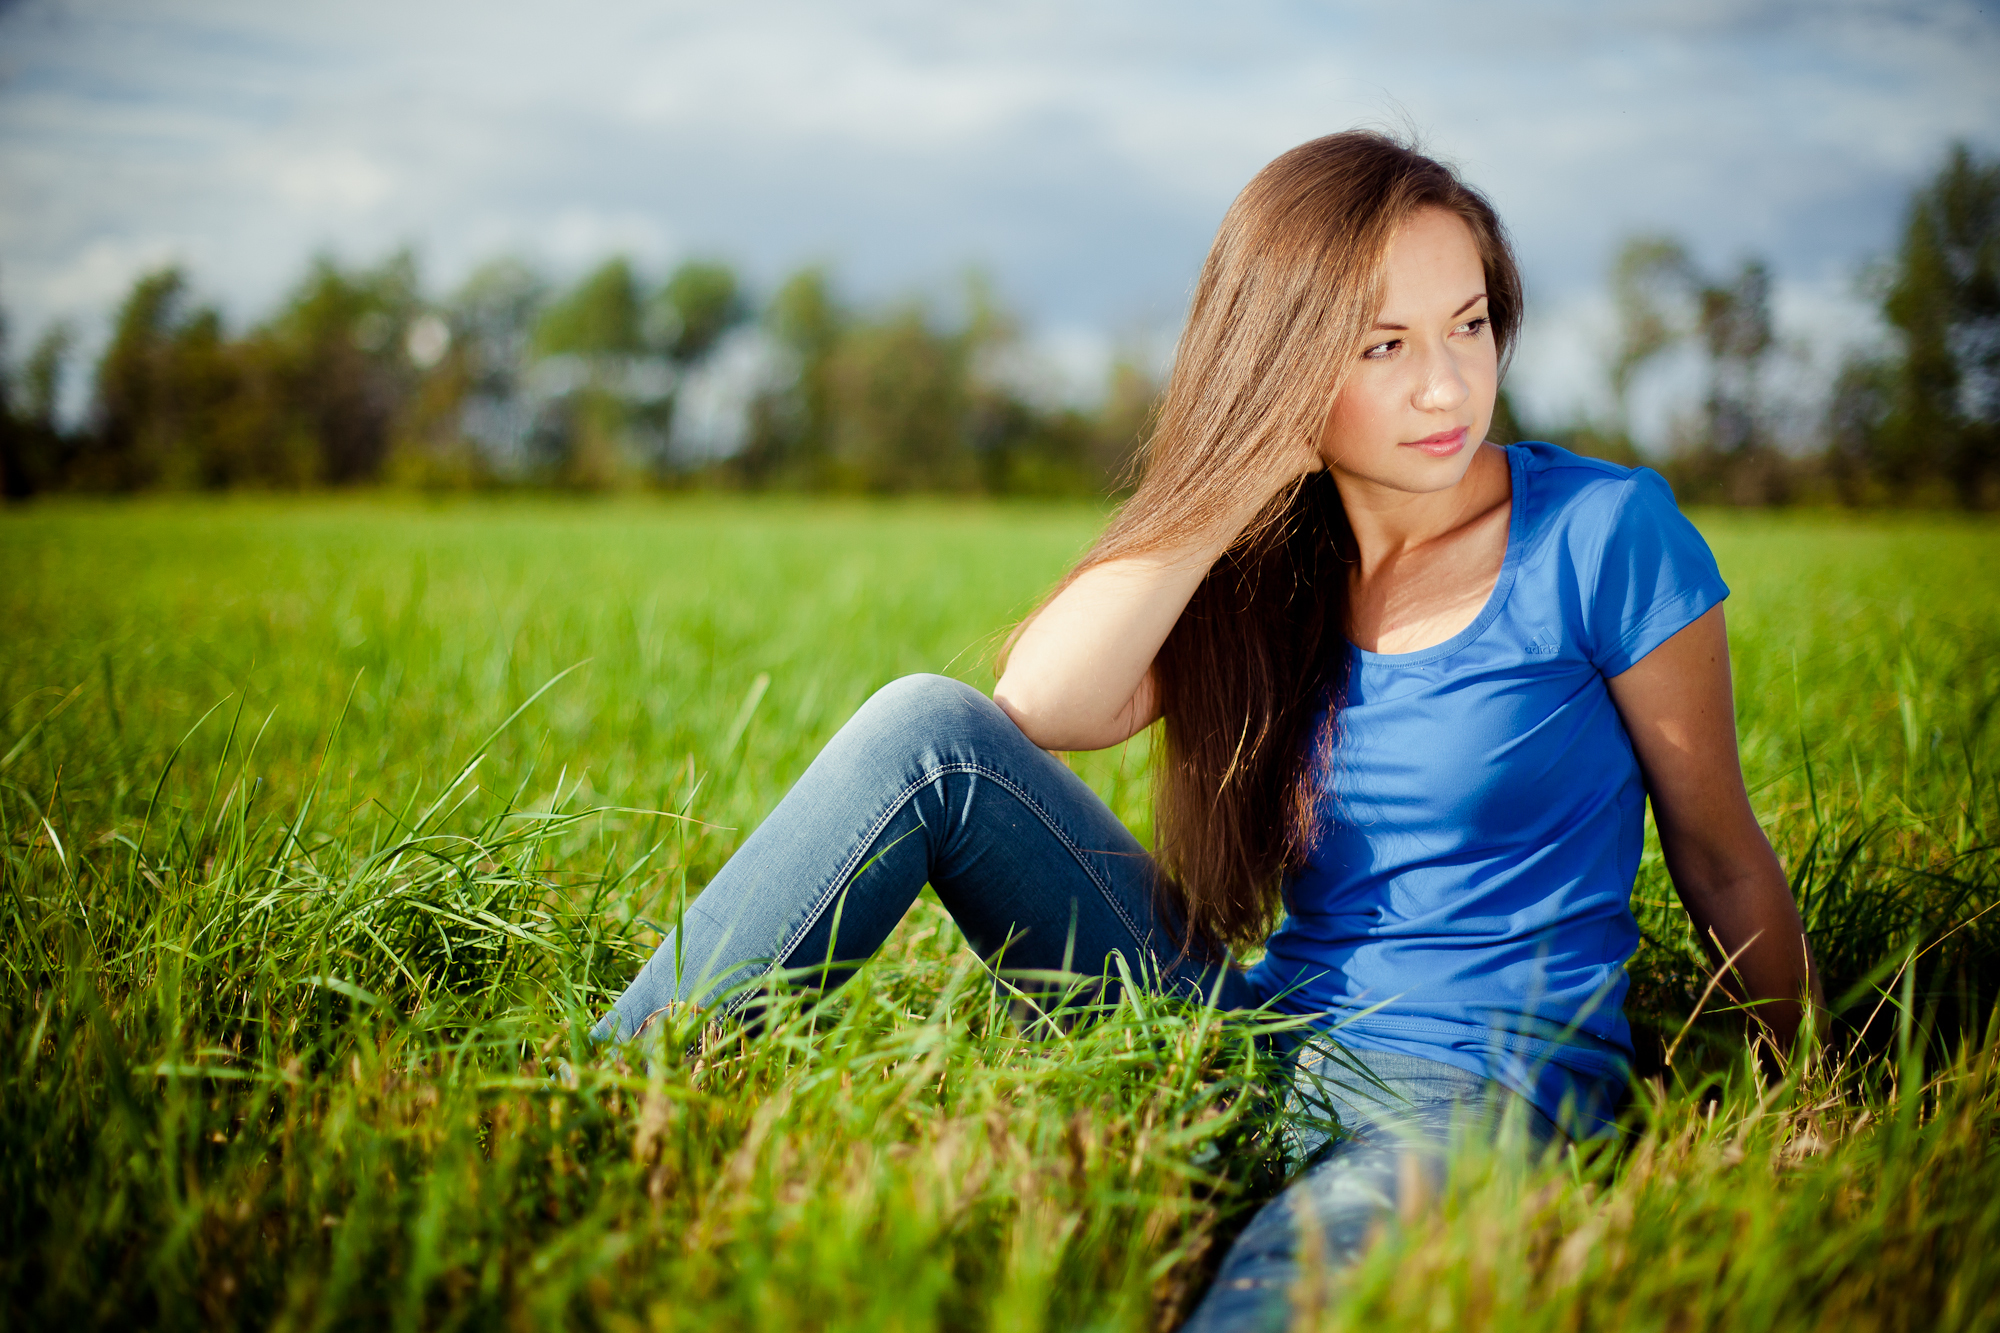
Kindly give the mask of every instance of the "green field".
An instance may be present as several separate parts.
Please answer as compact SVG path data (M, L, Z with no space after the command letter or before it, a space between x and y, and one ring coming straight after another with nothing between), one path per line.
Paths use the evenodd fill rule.
M0 1303L8 1327L1141 1329L1171 1324L1200 1290L1220 1245L1284 1169L1250 1045L1235 1028L1141 1000L1065 1035L1022 1024L928 902L856 984L815 1007L794 1002L756 1042L689 1027L645 1065L608 1063L577 1032L856 705L898 674L941 670L987 686L998 635L1087 543L1102 514L1086 508L707 501L641 503L193 502L41 507L0 515L0 948ZM1633 1010L1646 1071L1622 1142L1523 1172L1469 1159L1433 1214L1388 1231L1350 1282L1322 1290L1321 1324L1336 1328L1915 1329L2000 1327L2000 1034L2000 852L2000 528L1970 520L1700 515L1727 578L1744 759L1757 807L1793 877L1842 1023L1783 1083L1758 1083L1728 1013L1691 1016L1705 976L1654 849L1642 869ZM1144 743L1074 762L1135 828L1147 825Z

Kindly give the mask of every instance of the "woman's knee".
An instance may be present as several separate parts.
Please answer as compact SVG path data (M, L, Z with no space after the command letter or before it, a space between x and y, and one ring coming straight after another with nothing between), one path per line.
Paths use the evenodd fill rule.
M877 691L856 714L853 722L873 730L888 730L907 736L937 737L1005 717L986 695L966 683L937 674L913 674L894 680Z

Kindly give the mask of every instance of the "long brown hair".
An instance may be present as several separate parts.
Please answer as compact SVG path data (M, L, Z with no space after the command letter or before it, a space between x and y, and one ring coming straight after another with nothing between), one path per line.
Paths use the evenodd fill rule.
M1385 135L1354 130L1313 140L1279 156L1256 175L1230 206L1203 266L1155 428L1144 448L1138 489L1066 581L1098 563L1195 544L1239 511L1244 486L1292 470L1299 445L1314 448L1333 400L1380 309L1382 263L1392 237L1416 209L1442 207L1466 221L1483 261L1493 335L1503 363L1521 325L1521 283L1509 243L1492 206L1448 167ZM1215 563L1165 641L1151 668L1165 725L1154 789L1160 904L1192 952L1209 957L1268 935L1278 907L1283 874L1310 854L1320 793L1317 776L1334 738L1334 713L1347 665L1346 610L1352 535L1334 481L1321 471L1287 483Z

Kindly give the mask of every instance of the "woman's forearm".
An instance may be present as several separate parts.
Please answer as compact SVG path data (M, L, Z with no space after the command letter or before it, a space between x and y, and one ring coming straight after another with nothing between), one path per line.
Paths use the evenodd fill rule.
M1091 750L1119 744L1159 716L1150 673L1155 656L1212 565L1264 508L1305 466L1287 467L1298 460L1280 459L1264 478L1246 480L1237 509L1218 517L1208 530L1173 549L1110 560L1084 570L1020 630L992 698L1032 741L1050 750Z
M1216 556L1194 550L1165 557L1135 557L1107 562L1084 571L1023 628L992 697L1034 743L1051 750L1089 750L1117 744L1144 728L1157 716L1149 674L1154 657Z
M1780 863L1759 831L1755 846L1743 848L1729 866L1707 864L1708 857L1668 854L1668 867L1678 892L1715 965L1731 959L1720 980L1723 989L1746 1007L1767 1030L1781 1053L1790 1052L1809 1003L1816 1012L1824 1002L1804 929Z
M1738 752L1723 608L1716 605L1608 684L1644 775L1667 868L1703 942L1717 964L1733 959L1720 981L1728 994L1749 1006L1783 1052L1790 1052L1807 997L1816 1008L1823 1003L1801 923L1783 868L1759 824L1745 789Z

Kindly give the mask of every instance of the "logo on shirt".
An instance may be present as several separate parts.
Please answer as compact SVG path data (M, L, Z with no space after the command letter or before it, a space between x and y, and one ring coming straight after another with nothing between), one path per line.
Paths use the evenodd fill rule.
M1526 651L1529 655L1554 655L1560 651L1560 644L1552 639L1544 638L1538 638L1528 645Z

